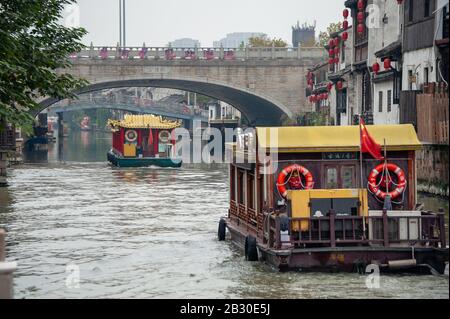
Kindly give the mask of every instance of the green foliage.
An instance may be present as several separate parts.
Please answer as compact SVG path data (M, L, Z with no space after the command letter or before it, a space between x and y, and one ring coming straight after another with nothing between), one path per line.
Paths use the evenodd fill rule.
M319 37L319 45L323 47L327 45L330 38L330 35L341 30L342 28L342 23L340 22L336 23L332 23L327 27L327 31L325 32L320 32Z
M287 47L288 43L280 38L275 38L271 39L266 36L268 35L263 35L265 36L257 37L251 37L249 40L249 46L252 47L272 47L273 44L276 47Z
M297 120L297 116L294 116L294 118L290 118L290 117L284 114L283 114L281 118L281 125L284 126L298 126L299 124Z
M0 117L7 122L20 126L29 132L33 123L32 110L38 108L36 100L40 97L52 97L60 99L75 96L71 91L86 85L86 81L77 79L66 73L56 71L70 66L69 55L84 48L80 41L86 32L83 28L69 28L58 23L62 18L62 11L65 5L75 2L72 0L0 0Z

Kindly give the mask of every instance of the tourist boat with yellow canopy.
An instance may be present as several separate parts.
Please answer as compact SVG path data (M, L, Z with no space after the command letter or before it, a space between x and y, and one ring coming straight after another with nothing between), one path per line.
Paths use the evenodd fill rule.
M182 160L174 157L174 149L175 141L173 137L173 130L181 126L181 122L164 119L162 117L153 115L125 115L124 120L109 120L107 124L111 127L113 134L113 147L107 154L108 161L112 163L112 165L120 167L140 167L153 166L179 168L182 164Z
M220 220L218 231L219 240L225 240L228 232L232 241L244 249L246 259L252 261L262 260L280 269L365 271L368 265L375 265L382 270L415 269L443 273L448 261L449 255L443 210L438 212L425 211L417 201L416 153L421 147L413 125L394 125L366 126L362 124L357 126L297 127L260 128L241 134L235 143L226 145L231 161L229 172L229 191L230 203L227 217Z

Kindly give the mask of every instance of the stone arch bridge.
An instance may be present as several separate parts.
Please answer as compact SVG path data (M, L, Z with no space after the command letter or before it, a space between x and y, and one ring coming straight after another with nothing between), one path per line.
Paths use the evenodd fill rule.
M76 93L81 94L105 89L127 87L164 87L194 92L220 100L232 105L242 113L252 125L271 126L280 124L283 115L290 117L302 112L311 111L305 97L306 77L307 70L323 58L325 51L321 48L246 48L242 50L201 48L188 49L95 47L92 46L86 50L72 56L73 67L60 71L88 80L90 84ZM42 110L57 102L54 98L41 100Z

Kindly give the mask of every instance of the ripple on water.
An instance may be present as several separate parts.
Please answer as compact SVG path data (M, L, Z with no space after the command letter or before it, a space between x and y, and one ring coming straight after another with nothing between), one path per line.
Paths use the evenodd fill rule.
M8 229L8 257L20 263L15 279L15 291L18 298L196 298L448 298L449 277L417 276L382 276L380 289L370 290L365 287L365 277L354 274L315 274L295 272L279 273L264 264L245 262L241 252L229 243L219 243L216 239L217 220L226 213L228 197L226 169L213 170L203 169L113 169L102 163L70 163L50 165L43 167L29 166L13 169L9 180L10 186L0 198L8 198L0 207L0 225ZM80 289L66 288L66 267L69 263L80 266Z

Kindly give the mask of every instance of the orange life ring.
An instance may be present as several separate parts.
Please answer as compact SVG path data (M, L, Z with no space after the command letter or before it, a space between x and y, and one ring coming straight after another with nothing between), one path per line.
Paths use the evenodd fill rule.
M390 194L392 200L396 199L402 195L405 192L407 183L406 177L404 171L398 166L394 164L381 164L374 168L368 178L368 183L370 191L377 197L383 200ZM396 189L390 192L388 188L386 191L382 191L379 187L386 185L382 182L380 185L377 181L378 176L384 172L387 167L388 172L393 172L397 177ZM392 181L387 181L388 184L392 184Z
M304 189L314 189L314 179L312 173L307 169L301 165L293 164L283 169L278 176L277 183L277 187L279 192L282 197L286 198L288 192L287 191L286 184L290 181L286 178L290 178L293 172L297 171L304 176L306 182L304 186L302 183Z

